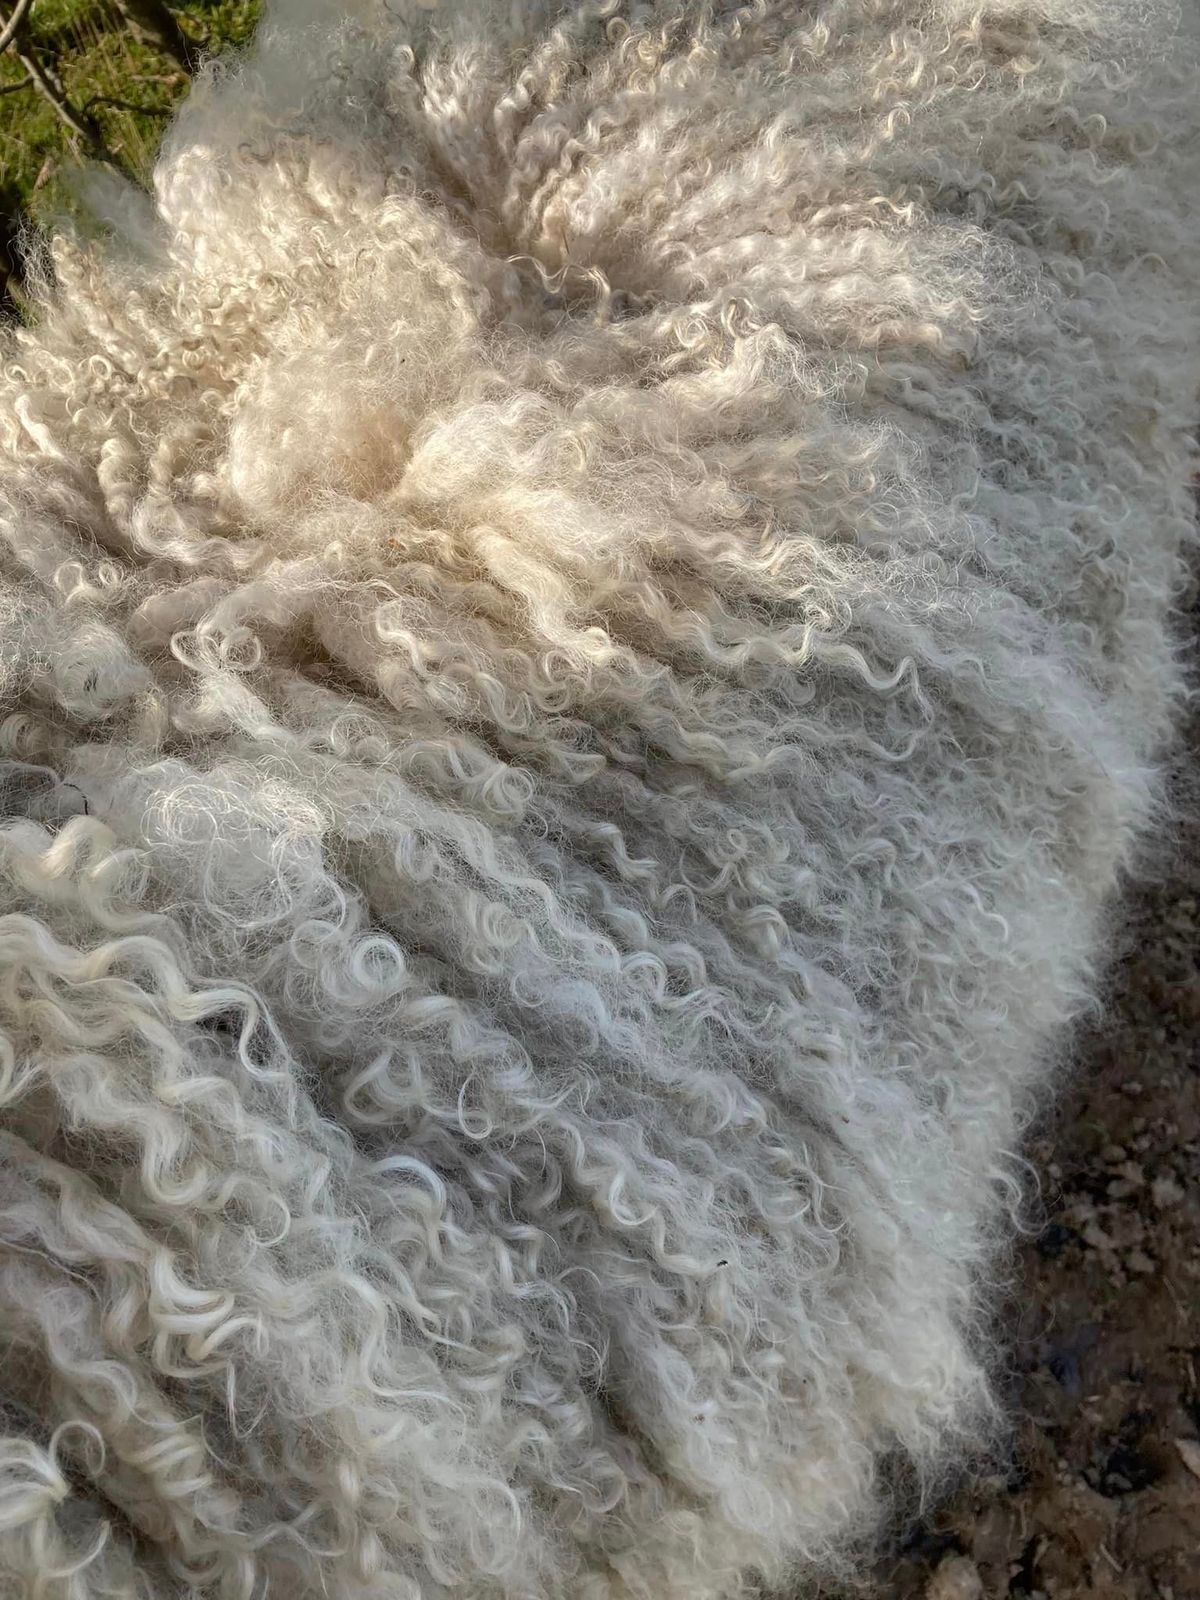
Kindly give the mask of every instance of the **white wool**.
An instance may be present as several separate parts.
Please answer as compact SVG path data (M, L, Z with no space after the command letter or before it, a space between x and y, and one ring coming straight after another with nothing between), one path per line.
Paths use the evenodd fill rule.
M329 6L310 0L272 13L249 60L199 82L157 167L154 205L97 179L110 237L52 244L36 317L0 347L0 1591L53 1600L188 1596L230 1600L703 1600L846 1569L909 1485L928 1488L994 1430L988 1297L1017 1184L1020 1135L1094 981L1110 894L1157 805L1155 773L1182 689L1170 618L1190 529L1200 227L1194 44L1161 6L1085 0L759 0L745 7L640 3Z

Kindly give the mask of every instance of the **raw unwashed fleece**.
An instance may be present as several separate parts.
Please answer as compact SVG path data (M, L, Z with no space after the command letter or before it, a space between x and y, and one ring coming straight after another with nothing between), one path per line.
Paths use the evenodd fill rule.
M1115 886L1164 808L1158 776L1185 684L1174 623L1192 531L1200 218L1196 20L1159 0L582 0L582 4L279 0L245 61L206 69L164 147L150 196L101 171L85 182L88 223L33 247L31 309L0 345L0 1595L34 1600L711 1600L845 1575L893 1519L998 1437L996 1291L1022 1193L1020 1142L1100 976Z

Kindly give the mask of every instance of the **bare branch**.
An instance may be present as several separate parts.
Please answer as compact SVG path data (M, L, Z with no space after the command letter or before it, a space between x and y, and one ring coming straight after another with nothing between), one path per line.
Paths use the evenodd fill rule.
M0 55L6 50L19 33L32 7L33 0L17 0L14 10L0 31Z
M103 105L150 117L168 119L173 115L169 108L142 105L104 94L96 94L89 97L82 105L81 112L86 114L93 106Z
M190 73L193 67L193 47L171 12L161 0L115 0L116 7L136 38L159 53L169 56Z
M34 81L31 76L27 76L22 79L12 83L0 85L0 95L4 95L16 92L32 86Z
M18 46L17 54L33 85L52 107L62 123L86 145L93 155L115 166L115 160L105 146L98 126L90 115L73 107L67 97L63 85L52 68L37 57L32 50Z

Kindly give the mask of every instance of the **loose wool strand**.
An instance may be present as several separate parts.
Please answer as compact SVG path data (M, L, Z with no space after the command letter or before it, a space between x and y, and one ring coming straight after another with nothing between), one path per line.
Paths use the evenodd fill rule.
M1113 893L1161 804L1157 774L1184 688L1173 618L1192 536L1200 213L1196 31L1155 0L624 0L277 3L246 59L205 69L162 151L151 198L95 173L84 198L102 228L61 232L34 252L32 313L0 345L0 1593L63 1600L713 1600L845 1574L896 1511L997 1438L991 1294L1020 1184L1019 1141L1096 983Z

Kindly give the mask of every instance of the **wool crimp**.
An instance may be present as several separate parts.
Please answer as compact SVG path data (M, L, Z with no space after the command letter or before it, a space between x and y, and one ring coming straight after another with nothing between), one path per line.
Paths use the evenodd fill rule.
M83 182L89 223L33 247L25 316L0 345L0 1591L52 1600L708 1600L847 1573L897 1508L996 1439L994 1287L1020 1189L1019 1143L1098 977L1114 888L1162 806L1158 775L1184 685L1173 623L1192 533L1200 232L1195 29L1158 0L584 0L581 4L279 0L243 61L206 67L161 152L151 196L100 171Z

